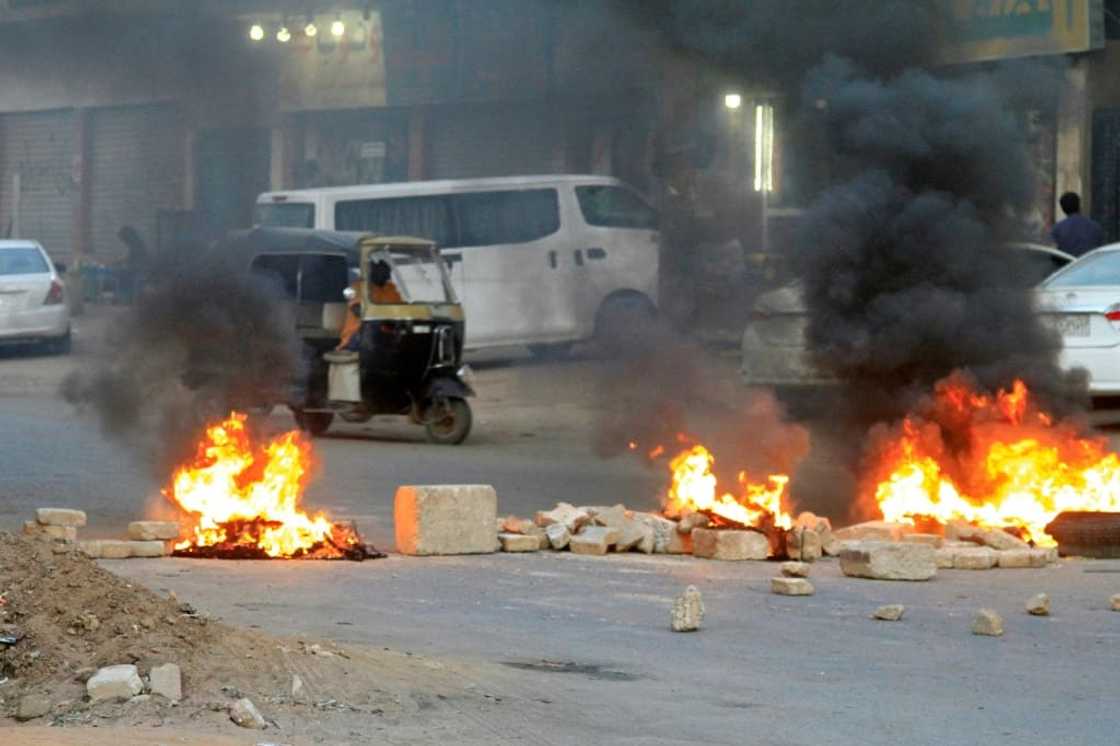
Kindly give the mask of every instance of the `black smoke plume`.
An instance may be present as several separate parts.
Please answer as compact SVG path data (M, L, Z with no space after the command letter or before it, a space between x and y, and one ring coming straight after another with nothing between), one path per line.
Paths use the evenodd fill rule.
M1047 70L1012 68L997 73L941 77L914 68L884 79L871 76L850 62L833 56L806 76L802 101L829 136L840 177L809 209L799 244L801 272L810 319L806 338L819 365L864 394L860 400L881 406L876 416L898 416L912 403L913 397L956 369L966 369L985 387L993 391L1020 377L1052 406L1068 405L1078 400L1078 380L1061 372L1055 358L1061 342L1038 321L1022 258L1004 244L1017 237L1018 216L1025 212L1035 192L1026 139L1024 110L1032 90L1046 90Z
M131 444L152 463L158 478L167 478L170 467L189 455L203 425L227 414L230 408L259 405L272 396L282 396L301 369L301 353L293 314L278 288L225 258L191 252L192 264L182 263L150 279L146 290L111 330L94 363L74 372L62 383L62 397L79 408L96 414L107 434Z

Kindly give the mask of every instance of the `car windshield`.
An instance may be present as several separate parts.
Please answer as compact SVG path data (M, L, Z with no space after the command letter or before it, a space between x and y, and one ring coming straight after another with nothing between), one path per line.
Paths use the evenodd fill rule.
M0 249L0 276L48 273L49 267L41 252L37 248L26 247L19 248Z
M1108 251L1087 256L1072 264L1067 269L1044 283L1042 288L1082 287L1120 285L1120 251Z

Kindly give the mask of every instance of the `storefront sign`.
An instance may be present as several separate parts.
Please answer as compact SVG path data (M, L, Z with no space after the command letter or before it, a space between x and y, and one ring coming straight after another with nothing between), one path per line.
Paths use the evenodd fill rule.
M1076 53L1104 47L1104 0L941 0L947 13L947 24L939 57L946 64L976 62L1030 56Z

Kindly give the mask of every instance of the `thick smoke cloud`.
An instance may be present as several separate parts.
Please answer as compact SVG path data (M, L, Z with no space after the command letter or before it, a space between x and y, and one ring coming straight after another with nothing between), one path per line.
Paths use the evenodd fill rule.
M852 385L877 394L885 409L877 415L899 415L914 394L956 369L967 368L982 385L993 390L1020 376L1054 405L1071 401L1078 388L1056 366L1059 340L1038 321L1021 257L1001 245L1015 236L1016 219L1035 193L1021 114L1011 103L1039 85L1038 70L944 78L913 69L887 79L873 78L848 61L832 56L807 76L803 88L804 103L828 133L843 176L810 208L800 240L800 266L810 318L807 339L819 365Z
M96 414L107 434L131 444L151 462L158 478L167 478L170 467L189 454L203 424L228 413L228 407L256 404L263 393L283 393L300 369L301 355L294 318L279 289L230 262L193 254L194 263L176 266L155 279L128 314L116 323L98 359L87 368L73 372L63 383L61 395L70 403Z
M769 390L747 390L740 381L736 361L718 357L675 332L663 323L652 322L633 326L603 346L616 352L615 360L603 369L598 382L600 395L596 442L600 456L612 456L631 448L643 456L660 447L660 457L670 458L697 441L710 449L716 460L715 470L721 484L730 489L743 469L753 479L761 481L769 474L794 472L809 450L809 431L787 419L785 410Z

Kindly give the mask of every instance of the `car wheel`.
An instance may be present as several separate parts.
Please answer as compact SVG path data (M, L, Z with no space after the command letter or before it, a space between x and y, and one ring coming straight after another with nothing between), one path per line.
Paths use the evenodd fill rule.
M469 405L465 399L459 398L452 398L447 400L444 412L434 421L426 425L426 434L430 442L443 445L457 445L462 443L469 435L472 425L472 413Z
M64 336L48 340L45 344L46 349L50 354L66 355L70 354L72 350L72 330L68 329Z
M599 310L596 317L595 332L595 343L601 354L612 356L643 351L650 338L657 315L655 307L648 299L638 293L631 293L608 299Z
M298 410L293 412L294 416L299 427L303 430L308 432L313 436L320 436L328 430L334 419L334 413L330 412L307 412Z

